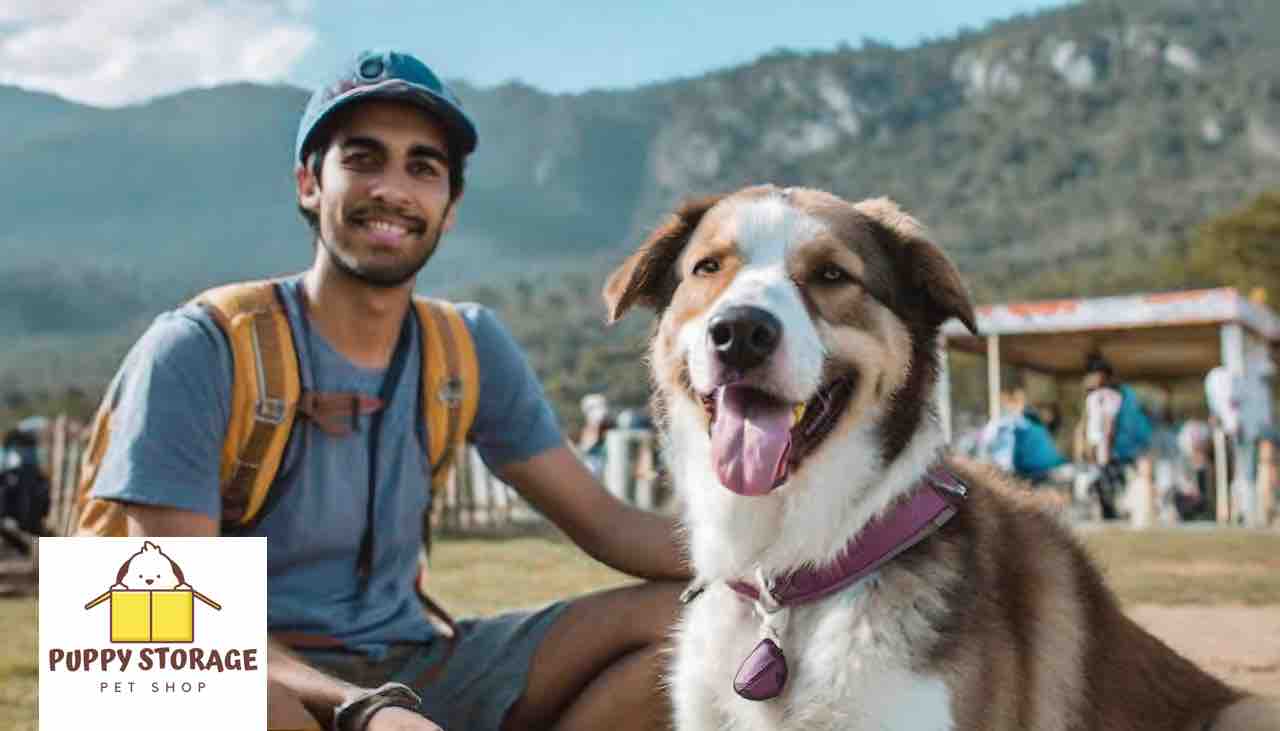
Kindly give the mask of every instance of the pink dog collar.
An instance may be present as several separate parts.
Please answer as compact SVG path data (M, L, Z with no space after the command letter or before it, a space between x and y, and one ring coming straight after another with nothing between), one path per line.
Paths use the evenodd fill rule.
M734 681L735 692L749 700L767 700L780 694L788 675L786 659L778 642L779 634L768 620L770 615L790 607L818 600L848 587L929 536L954 516L967 494L967 488L945 468L935 465L926 474L909 498L900 502L881 518L873 521L851 539L837 559L831 564L818 568L801 568L766 583L764 597L756 586L745 580L728 581L730 588L755 604L765 618L766 635L739 668Z

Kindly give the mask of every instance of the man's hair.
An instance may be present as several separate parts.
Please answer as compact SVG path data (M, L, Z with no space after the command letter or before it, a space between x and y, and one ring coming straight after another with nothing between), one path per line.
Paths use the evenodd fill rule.
M1088 373L1101 372L1109 378L1114 374L1111 364L1100 354L1096 353L1091 353L1086 357L1085 372Z
M315 178L318 188L321 183L321 173L325 157L332 143L333 131L331 124L325 124L315 132L311 142L303 152L303 164L307 166ZM461 195L465 185L465 172L466 156L462 153L461 148L453 136L448 134L446 129L446 153L448 157L449 183L449 200L451 204ZM319 235L319 222L317 214L305 208L299 202L298 211L315 234Z

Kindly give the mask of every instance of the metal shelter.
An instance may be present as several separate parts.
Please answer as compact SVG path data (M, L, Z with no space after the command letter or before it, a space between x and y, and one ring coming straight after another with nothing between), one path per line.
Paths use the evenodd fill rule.
M1249 300L1232 287L1215 289L1083 299L1068 299L988 305L977 308L978 336L972 335L957 320L950 321L943 327L943 370L939 385L939 402L948 439L951 434L951 404L948 353L954 350L986 356L988 371L988 410L991 418L998 417L1001 364L1007 364L1056 378L1083 376L1086 353L1102 353L1121 380L1164 381L1200 377L1222 364L1235 376L1246 376L1246 370L1263 361L1274 362L1280 339L1280 316L1264 305Z

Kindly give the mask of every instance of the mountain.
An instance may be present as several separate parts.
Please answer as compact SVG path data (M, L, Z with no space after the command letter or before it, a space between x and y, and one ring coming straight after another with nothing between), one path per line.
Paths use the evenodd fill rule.
M555 96L518 83L484 89L456 83L481 132L458 224L421 280L428 290L452 292L473 285L575 271L595 277L628 250L678 198L764 181L818 186L851 198L889 194L924 220L966 271L981 298L999 297L1039 271L1116 260L1136 267L1186 238L1197 223L1280 183L1280 2L1262 0L1093 0L902 49L870 42L820 53L775 52L741 67L630 90ZM289 151L307 93L291 87L238 84L187 92L122 109L98 109L12 88L0 88L0 118L9 120L0 152L0 330L74 344L76 334L134 332L153 312L215 282L302 269L311 255L306 229L294 207Z

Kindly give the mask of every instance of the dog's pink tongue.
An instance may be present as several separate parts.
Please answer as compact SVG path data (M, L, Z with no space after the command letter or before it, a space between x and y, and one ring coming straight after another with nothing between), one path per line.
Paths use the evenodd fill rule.
M753 496L766 494L776 487L786 471L785 461L790 449L793 412L785 403L772 399L753 389L742 386L725 386L717 392L716 416L712 428L712 456L719 479L725 487L738 494Z

